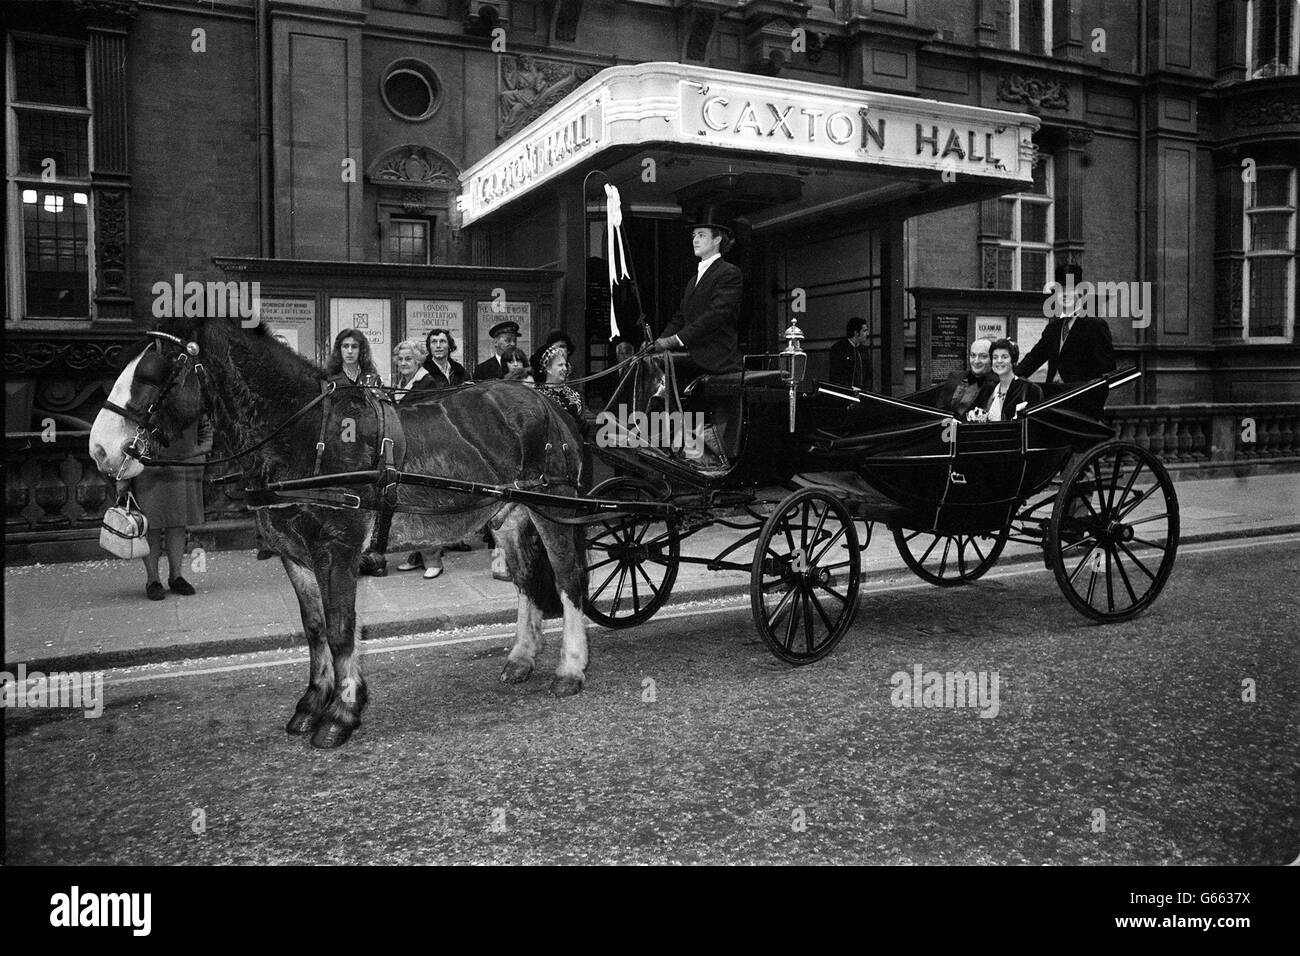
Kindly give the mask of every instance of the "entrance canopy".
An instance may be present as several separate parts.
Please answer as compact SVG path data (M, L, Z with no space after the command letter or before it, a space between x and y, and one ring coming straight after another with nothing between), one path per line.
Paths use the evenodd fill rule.
M1032 184L1033 136L1040 123L1031 115L664 62L606 68L462 174L458 207L466 226L537 195L540 188L570 174L598 168L613 173L627 204L648 204L670 213L673 207L752 193L750 226L757 231L848 207L897 203L939 209Z

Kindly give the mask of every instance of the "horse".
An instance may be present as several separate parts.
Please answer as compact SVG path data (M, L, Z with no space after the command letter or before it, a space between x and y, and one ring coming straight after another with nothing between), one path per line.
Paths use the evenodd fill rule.
M355 606L360 559L383 495L396 512L389 539L394 551L456 540L489 522L518 591L516 637L499 679L510 684L528 681L543 643L542 620L563 616L563 647L550 691L559 697L581 692L589 659L582 601L586 590L585 544L581 528L558 521L534 508L481 494L391 482L392 470L528 489L575 498L581 476L581 441L571 417L522 382L490 382L439 392L419 404L384 402L368 388L331 383L322 369L274 338L267 327L217 318L177 318L164 324L118 377L90 433L90 455L104 475L123 480L140 473L144 463L206 410L218 435L237 452L262 537L277 552L297 596L310 655L309 682L285 728L290 735L310 734L313 747L343 746L358 726L369 695L360 667L359 626ZM276 481L389 467L388 487L281 492L266 489Z

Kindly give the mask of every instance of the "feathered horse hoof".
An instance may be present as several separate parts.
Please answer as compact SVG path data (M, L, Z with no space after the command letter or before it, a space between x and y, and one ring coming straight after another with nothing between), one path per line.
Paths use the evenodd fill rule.
M311 733L317 721L317 717L310 713L300 711L295 713L286 726L286 732L291 735L299 736Z
M501 682L514 684L526 682L531 676L534 666L528 662L508 659L500 675Z
M328 718L323 718L312 735L311 742L312 747L319 749L334 749L341 746L347 742L356 728Z
M557 697L566 697L578 694L583 689L583 680L570 676L557 676L552 681L550 687L550 693Z

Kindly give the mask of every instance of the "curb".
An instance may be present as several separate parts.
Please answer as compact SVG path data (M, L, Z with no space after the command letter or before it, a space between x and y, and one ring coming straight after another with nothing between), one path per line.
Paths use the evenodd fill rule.
M30 671L100 670L300 648L304 639L303 631L283 631L254 638L228 638L177 646L92 652L4 663L3 669L12 673L20 662ZM469 628L489 625L510 626L515 622L515 609L511 607L453 614L437 613L402 621L386 621L362 627L362 642L417 633ZM1179 546L1224 540L1282 536L1300 533L1300 522L1272 526L1199 533L1180 537ZM729 597L748 592L748 583L708 586L675 592L664 606ZM862 573L862 583L888 580L907 570L901 566L875 569ZM1042 562L1041 554L1031 552L998 561L997 568Z

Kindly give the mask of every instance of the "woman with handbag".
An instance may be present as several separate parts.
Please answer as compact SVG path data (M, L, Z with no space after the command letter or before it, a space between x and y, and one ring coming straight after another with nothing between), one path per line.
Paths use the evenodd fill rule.
M213 445L213 428L206 416L201 416L166 447L168 458L191 461L196 464L181 466L150 466L132 480L132 491L148 521L147 539L150 552L142 558L147 575L146 596L151 600L163 600L166 595L159 576L160 553L165 542L169 568L168 584L172 592L179 595L194 595L194 587L182 576L187 526L201 524L204 519L202 483L205 460Z

